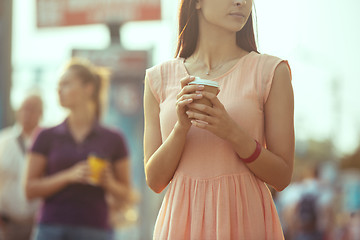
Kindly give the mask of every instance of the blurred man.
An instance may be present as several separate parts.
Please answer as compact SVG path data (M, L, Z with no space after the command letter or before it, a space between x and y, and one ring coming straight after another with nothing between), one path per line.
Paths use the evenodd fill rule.
M26 153L30 146L39 129L38 125L42 115L43 109L42 99L36 95L30 95L23 102L16 114L16 122L15 126L5 129L0 132L0 240L29 240L31 235L35 213L38 207L38 201L34 201L30 202L26 200L22 183L25 171Z

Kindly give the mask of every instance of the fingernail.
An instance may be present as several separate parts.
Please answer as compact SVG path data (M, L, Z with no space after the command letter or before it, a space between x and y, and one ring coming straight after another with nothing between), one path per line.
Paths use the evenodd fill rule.
M197 97L202 97L202 94L196 94Z
M204 85L198 85L197 89L198 88L199 89L203 89L204 87Z
M190 99L187 99L187 102L191 102L192 101L191 97Z

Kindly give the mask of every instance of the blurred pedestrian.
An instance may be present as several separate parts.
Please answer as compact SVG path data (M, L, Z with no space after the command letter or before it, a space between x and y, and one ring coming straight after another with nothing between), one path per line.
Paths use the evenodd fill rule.
M39 217L34 240L61 240L65 239L78 240L105 240L112 239L113 234L109 222L109 206L106 200L107 196L115 197L119 201L127 199L130 187L129 157L124 137L118 131L105 127L100 123L103 101L106 97L108 75L104 69L97 67L86 61L77 59L73 59L66 67L58 85L58 92L61 106L70 111L64 122L54 127L41 131L32 148L29 158L26 183L26 194L29 199L40 198L44 200ZM91 182L90 176L95 173L93 167L98 168L105 167L103 171L99 170L100 177L99 182Z
M20 107L16 113L16 125L5 129L0 132L0 240L2 235L5 240L26 240L30 239L31 234L36 211L40 202L36 200L31 201L27 201L23 188L24 172L27 151L32 143L33 139L38 132L39 128L38 126L42 116L43 110L43 104L40 96L31 94L25 98Z
M191 240L224 239L284 239L278 215L266 182L280 192L290 183L293 167L294 145L293 108L293 95L290 70L287 61L268 55L258 53L254 37L252 14L252 0L182 0L180 5L178 46L176 58L148 69L145 78L144 108L145 115L144 160L146 179L151 189L158 193L168 186L155 226L154 239L187 239ZM212 93L205 91L205 84L219 86L220 91ZM196 102L200 99L210 100L210 107ZM192 81L201 83L191 85Z
M318 221L319 213L319 209L317 197L312 194L306 194L302 196L295 209L295 233L292 239L297 240L324 240L324 236L325 236L323 232L319 230Z

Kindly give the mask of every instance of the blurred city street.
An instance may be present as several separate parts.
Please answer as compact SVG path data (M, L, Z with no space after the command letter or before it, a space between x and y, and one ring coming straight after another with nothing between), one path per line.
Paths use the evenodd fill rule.
M17 111L29 93L40 95L43 100L43 114L39 125L45 128L61 124L68 113L58 102L58 84L63 66L72 57L84 58L99 66L105 67L111 71L109 94L103 118L104 125L122 132L127 142L131 161L131 181L138 198L137 202L125 207L117 217L113 226L116 240L151 240L156 219L165 191L159 194L154 193L146 184L143 162L143 132L144 128L143 97L145 72L147 68L174 57L177 40L177 11L180 0L100 0L1 0L0 8L0 131L14 126ZM289 61L292 71L292 82L295 99L295 166L291 184L279 193L269 186L278 212L286 240L360 240L360 113L359 109L360 69L358 65L360 53L360 31L356 30L360 20L360 2L353 0L334 1L284 0L275 1L255 0L258 48L261 53L278 56ZM0 158L0 190L2 172Z

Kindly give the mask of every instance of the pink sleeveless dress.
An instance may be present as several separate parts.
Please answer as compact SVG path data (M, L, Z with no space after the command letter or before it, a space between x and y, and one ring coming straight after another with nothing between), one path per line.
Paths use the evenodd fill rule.
M209 132L192 126L188 133L185 147L180 162L173 179L169 185L156 221L153 238L157 240L271 240L284 239L278 215L270 193L265 183L255 176L240 159L228 143ZM284 60L268 55L251 52L239 60L228 72L213 80L218 82L220 86L219 99L233 119L251 136L264 146L266 146L264 132L264 114L263 107L268 97L275 69ZM161 133L163 142L168 137L177 120L175 105L177 95L181 89L180 80L188 75L183 58L176 58L148 69L146 73L151 89L160 106L160 117Z

